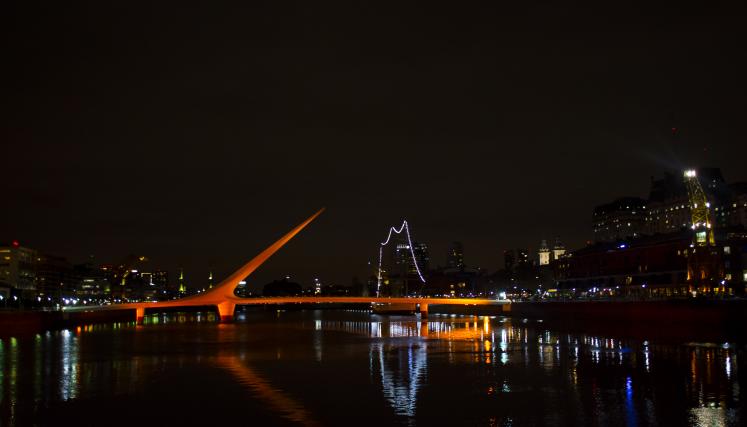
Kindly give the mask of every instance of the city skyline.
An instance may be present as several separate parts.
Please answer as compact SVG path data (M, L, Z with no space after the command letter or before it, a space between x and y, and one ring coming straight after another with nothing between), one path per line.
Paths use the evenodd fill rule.
M335 280L333 275L319 271L311 273L308 277L295 275L290 271L281 272L278 276L256 274L263 278L259 281L255 280L248 284L247 290L254 292L261 291L262 287L270 281L286 277L292 277L306 287L313 286L313 282L320 277L324 278L322 282L347 286L354 277L361 281L365 281L376 275L374 258L361 274L354 274L347 279ZM209 285L216 271L211 265L206 266L202 265L192 266L178 265L172 268L162 261L154 260L148 267L155 272L162 270L167 271L172 279L168 285L173 285L177 283L175 278L181 273L183 281L193 291L202 289ZM465 262L465 266L472 268L478 268L489 273L494 273L504 269L506 251L522 250L527 251L530 263L541 265L539 251L544 241L563 242L565 247L564 239L559 236L554 237L542 235L541 239L535 242L521 242L515 247L501 247L492 264L477 265L473 263ZM117 259L99 259L92 254L84 259L73 259L64 253L52 253L36 248L30 248L41 255L64 259L72 265L90 264L94 266L115 266L126 262L127 258L138 257L150 257L149 254L131 252L121 254ZM454 244L462 245L462 240L457 240L446 242L425 242L413 240L416 245L427 245L427 257L437 260L429 265L435 269L452 268L450 259ZM596 209L608 206L604 204L589 208L589 218L587 226L588 238L574 247L568 247L571 251L580 249L589 245L596 240L595 226L592 216ZM7 244L24 246L19 240L14 239ZM610 196L616 201L627 201L626 197ZM441 253L432 251L432 247L444 247ZM651 176L650 186L654 184L653 179L658 177ZM645 204L645 198L636 198ZM205 271L204 277L196 273Z
M206 277L211 266L220 278L287 226L324 205L329 210L316 227L258 272L256 286L287 274L310 278L329 272L329 281L344 283L367 270L383 230L407 217L419 241L427 242L437 265L453 240L463 241L468 265L498 269L505 249L531 246L560 237L569 249L580 247L589 239L590 209L619 195L646 197L650 176L697 166L720 166L728 182L746 181L741 123L745 108L744 59L739 53L740 14L724 6L670 8L653 4L643 16L635 8L591 9L533 6L456 8L432 2L427 10L402 4L394 16L384 4L360 12L345 3L323 10L300 6L283 14L280 6L243 5L243 9L202 11L154 6L145 17L134 4L79 10L74 6L41 12L32 5L15 5L9 28L11 77L2 129L10 159L1 185L9 207L0 214L0 237L81 261L91 254L110 262L131 253L143 253L161 261L170 272L184 266L191 277ZM334 34L346 33L344 39L308 27L310 21ZM286 16L281 21L264 21L261 16ZM206 31L191 31L200 22Z

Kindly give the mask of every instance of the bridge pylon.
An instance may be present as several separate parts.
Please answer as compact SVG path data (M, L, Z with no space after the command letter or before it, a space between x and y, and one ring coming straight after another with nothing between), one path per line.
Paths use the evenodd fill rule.
M145 307L138 307L135 309L136 319L136 324L142 325L144 321L145 309Z
M422 319L423 318L424 319L428 317L428 304L426 303L420 303L419 306L419 311Z
M224 301L216 306L219 314L221 323L231 323L234 319L235 303L231 301Z

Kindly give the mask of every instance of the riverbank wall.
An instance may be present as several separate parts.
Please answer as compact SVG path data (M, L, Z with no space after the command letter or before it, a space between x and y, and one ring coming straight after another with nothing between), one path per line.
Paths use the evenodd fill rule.
M123 322L134 321L135 310L112 310L110 311L76 312L46 311L0 311L0 336L6 336L36 333L47 330L52 330L73 327L86 324Z
M465 306L431 305L431 312L447 314L501 315L513 317L537 319L570 319L577 320L682 323L694 322L714 326L747 321L747 300L672 300L650 301L584 301L550 302L516 302L500 306Z

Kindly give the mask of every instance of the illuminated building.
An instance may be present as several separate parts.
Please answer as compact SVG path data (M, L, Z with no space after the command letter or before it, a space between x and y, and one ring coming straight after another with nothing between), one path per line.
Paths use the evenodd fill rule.
M704 212L704 203L700 204L698 216L708 215L712 230L727 229L745 229L747 225L747 183L726 184L719 168L698 168L690 170L692 177L684 176L682 172L665 172L662 178L656 179L652 177L648 200L635 197L624 197L607 204L598 206L594 209L593 220L594 241L599 242L608 242L623 241L647 235L674 233L692 229L693 223L692 209L694 205L691 199L690 191L696 190L701 192L699 198L707 204L708 212Z
M71 264L69 264L65 258L50 255L38 254L36 260L36 277L37 285L36 287L37 295L43 297L48 296L57 300L75 295L78 282Z
M450 246L448 250L447 257L447 267L451 269L464 270L465 267L463 250L463 246L461 242L453 242Z
M19 242L14 241L10 246L0 247L0 288L6 289L5 293L15 293L22 301L31 302L35 305L49 305L65 297L72 297L77 291L79 279L72 266L65 258L41 253L33 249L21 246Z
M618 295L650 295L654 292L661 292L661 296L688 296L687 269L687 258L690 247L690 235L686 232L662 235L642 237L627 243L607 242L600 242L572 252L560 258L553 266L558 288L596 294L603 293Z
M36 290L36 259L38 256L37 251L21 246L19 242L15 241L11 245L0 247L0 282L6 286L30 297Z
M680 174L674 174L666 172L663 178L656 180L652 178L649 198L647 234L660 234L674 232L685 229L690 221L689 202L685 186Z
M538 251L539 265L541 266L548 265L550 262L551 252L547 244L546 240L542 240Z
M689 180L681 173L665 172L664 177L657 180L652 179L648 205L647 234L659 234L678 231L690 228L692 224L691 202L688 190ZM728 208L731 204L732 190L725 182L720 170L716 168L698 168L691 170L693 174L692 178L696 180L702 189L704 195L709 204L710 215L714 218L712 226L716 228L722 228L728 225Z
M82 298L100 301L107 299L111 294L111 283L108 279L107 275L108 269L105 267L96 267L91 263L75 265L74 270L78 279L78 283L76 291L76 295Z
M647 202L641 198L633 197L625 197L617 199L610 203L598 206L594 209L593 216L593 228L595 241L599 242L623 240L630 238L636 238L646 233L647 222L646 207Z
M566 248L560 240L561 239L556 239L552 252L552 258L553 260L557 260L561 258L566 252Z

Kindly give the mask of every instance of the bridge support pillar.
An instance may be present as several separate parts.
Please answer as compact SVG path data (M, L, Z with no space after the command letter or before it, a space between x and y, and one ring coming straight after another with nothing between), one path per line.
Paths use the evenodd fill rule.
M427 318L428 316L428 304L426 303L421 303L420 306L420 312L421 318Z
M230 323L234 321L234 317L235 303L227 301L221 303L217 305L218 312L220 316L221 323Z
M136 308L136 323L140 325L143 324L144 320L145 308L143 307L139 308Z

